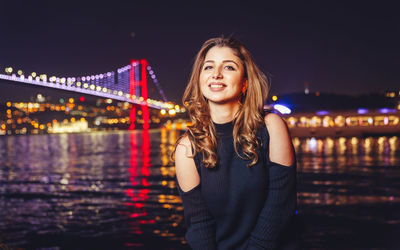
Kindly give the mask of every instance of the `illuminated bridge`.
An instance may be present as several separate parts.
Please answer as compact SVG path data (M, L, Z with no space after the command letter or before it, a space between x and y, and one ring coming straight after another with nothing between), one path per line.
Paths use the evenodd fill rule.
M5 69L6 74L0 74L0 79L51 88L58 89L117 100L134 104L130 112L131 125L130 129L134 128L136 117L136 107L140 107L142 111L144 123L143 128L149 128L149 108L164 110L174 109L174 105L168 101L159 83L153 70L145 58L140 60L131 60L130 64L113 71L92 75L76 77L59 77L53 76L49 77L45 74L38 75L34 71L30 76L25 76L21 70L15 73L11 67ZM157 88L162 100L155 100L148 97L147 79L148 75Z

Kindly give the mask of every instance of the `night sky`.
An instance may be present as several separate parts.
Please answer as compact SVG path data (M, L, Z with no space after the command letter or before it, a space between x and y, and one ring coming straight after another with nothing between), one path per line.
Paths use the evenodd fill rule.
M215 1L11 1L1 1L0 69L10 66L28 73L33 72L59 76L78 76L102 73L127 65L131 59L146 58L154 70L169 100L179 102L189 76L194 57L203 42L209 38L221 35L233 35L245 44L262 70L270 75L272 82L272 94L282 94L304 91L304 82L308 82L310 90L328 93L361 94L391 89L400 89L399 71L400 59L400 16L395 1L278 1ZM2 95L16 95L16 89L2 83Z

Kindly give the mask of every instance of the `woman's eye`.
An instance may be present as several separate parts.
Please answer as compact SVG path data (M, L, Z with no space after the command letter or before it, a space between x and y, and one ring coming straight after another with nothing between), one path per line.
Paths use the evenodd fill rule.
M204 70L207 70L212 69L212 66L206 66L205 65Z
M226 65L228 66L225 66L226 69L230 70L234 70L236 69L232 66Z

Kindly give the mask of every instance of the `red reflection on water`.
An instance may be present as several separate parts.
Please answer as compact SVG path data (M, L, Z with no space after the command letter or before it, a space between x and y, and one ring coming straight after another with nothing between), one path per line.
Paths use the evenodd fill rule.
M130 181L134 187L135 186L137 185L137 181L135 179L137 176L136 171L137 173L137 167L138 163L137 161L138 157L137 142L137 133L134 133L134 132L130 134L130 170L129 168L130 176ZM133 196L133 191L132 189L128 189L127 192L129 191Z
M126 203L126 205L133 207L133 211L130 215L131 218L136 218L138 219L132 222L132 231L136 234L141 234L144 232L140 230L140 225L144 224L155 223L154 219L145 220L145 219L148 214L145 207L146 202L149 198L149 188L145 188L151 186L147 179L150 175L149 168L151 164L151 157L150 159L151 151L150 136L148 130L143 130L141 134L142 134L142 140L141 147L138 143L138 137L139 133L134 132L130 134L130 167L129 171L130 175L130 181L133 188L127 189L126 194L132 198L133 203ZM139 160L139 156L141 157Z
M149 169L151 160L150 155L150 148L151 148L149 132L148 130L143 130L142 135L142 163L141 174L144 176L148 176L151 174L150 173ZM150 184L148 183L146 178L143 178L142 180L142 184L145 186L149 186Z

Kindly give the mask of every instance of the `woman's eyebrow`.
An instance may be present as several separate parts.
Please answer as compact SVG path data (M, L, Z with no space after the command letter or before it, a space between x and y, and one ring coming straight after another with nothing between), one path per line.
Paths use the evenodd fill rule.
M224 63L229 62L236 64L235 65L239 66L238 63L237 63L233 60L225 60L223 61Z
M239 66L238 63L233 60L224 60L223 63L231 62L232 63L237 64L235 65ZM208 61L204 61L204 63L215 63L215 61L213 60L206 60Z

